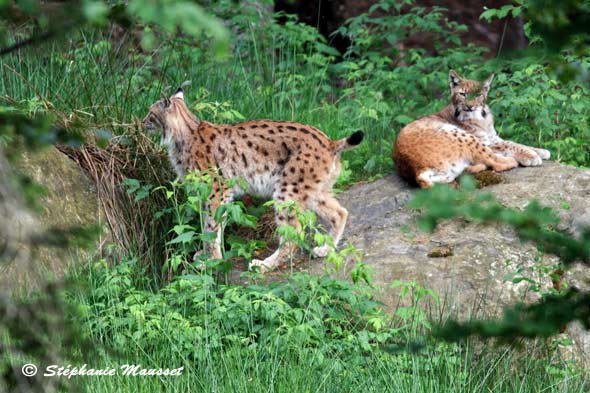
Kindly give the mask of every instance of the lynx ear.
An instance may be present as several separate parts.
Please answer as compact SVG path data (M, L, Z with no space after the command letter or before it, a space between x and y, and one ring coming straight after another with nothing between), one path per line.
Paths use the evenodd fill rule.
M494 77L494 76L493 72L484 82L483 85L483 89L484 95L488 96L487 95L491 86L492 81Z
M451 89L456 88L460 83L461 79L457 73L453 70L450 70L449 75L449 84Z
M183 100L184 100L184 93L183 88L186 86L191 84L191 82L192 81L189 80L185 81L181 84L172 97L173 98L179 98Z

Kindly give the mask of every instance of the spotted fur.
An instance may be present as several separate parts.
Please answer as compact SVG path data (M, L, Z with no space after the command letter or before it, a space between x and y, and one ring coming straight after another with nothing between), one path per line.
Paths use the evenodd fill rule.
M502 139L495 130L492 112L486 102L487 95L494 75L490 76L482 85L475 81L460 78L456 73L452 72L450 77L455 81L451 87L453 104L456 107L457 119L463 126L462 128L478 138L483 144L491 148L496 154L507 157L513 157L521 166L537 166L542 164L542 160L550 159L550 153L548 150L531 147Z
M179 176L183 177L189 170L208 171L215 169L222 178L241 178L248 184L247 193L254 194L280 202L292 201L301 209L311 209L328 225L335 247L342 236L348 213L333 196L331 190L340 170L340 152L359 144L363 138L363 133L359 131L344 139L333 141L317 128L299 123L284 121L258 120L231 125L216 125L197 118L187 107L181 88L170 99L166 98L153 104L143 122L146 130L160 130L163 144L167 146L169 159ZM215 182L208 209L211 213L221 204L228 203L243 192L239 186L230 189L224 188L222 182ZM286 243L281 238L281 246L269 257L263 260L254 260L251 264L260 266L262 270L272 269L290 256L296 245ZM217 232L217 239L209 251L213 258L221 258L221 228L209 216L206 221L207 231ZM285 209L276 213L277 225L290 224L300 231L300 225L293 214L288 214ZM324 256L332 249L327 245L313 249L316 256Z
M491 78L482 84L478 82L459 78L452 69L449 74L449 83L451 91L451 103L441 111L421 118L407 125L400 132L393 147L393 159L398 173L407 179L416 181L423 188L432 187L434 183L451 183L464 171L472 173L482 171L489 167L496 171L506 171L519 165L515 159L498 155L480 139L480 135L474 132L476 125L487 130L484 123L489 121L493 122L490 111L486 104ZM480 117L476 118L470 114L478 109Z

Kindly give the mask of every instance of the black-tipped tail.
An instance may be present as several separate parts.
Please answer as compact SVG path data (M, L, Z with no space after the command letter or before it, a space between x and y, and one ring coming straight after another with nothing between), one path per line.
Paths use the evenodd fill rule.
M347 143L351 146L355 146L359 144L363 141L364 137L364 132L359 130L355 132L346 139Z
M364 133L361 131L357 131L346 138L340 139L336 141L333 141L333 149L335 153L338 153L351 148L360 144L364 137Z

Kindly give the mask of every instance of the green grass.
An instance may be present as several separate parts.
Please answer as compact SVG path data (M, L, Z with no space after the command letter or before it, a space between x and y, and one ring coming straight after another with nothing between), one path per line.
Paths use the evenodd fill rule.
M238 58L232 61L218 62L206 59L208 55L200 49L190 47L194 42L175 43L171 38L164 41L162 50L154 50L154 58L120 50L108 41L109 37L90 35L80 32L74 43L48 46L2 58L3 73L0 82L0 94L18 100L27 100L39 95L57 110L66 113L81 111L91 114L94 118L87 119L90 125L114 126L114 131L120 131L115 125L122 123L129 123L132 117L142 117L146 114L150 104L159 99L162 92L167 91L170 95L182 81L191 80L193 85L186 89L187 101L194 105L197 101L211 103L228 103L246 118L272 118L324 124L326 131L334 137L345 134L337 126L337 114L321 113L324 97L322 85L304 86L300 69L296 68L291 76L288 71L277 69L283 55L279 52L276 58L269 59L268 53L257 53L252 47L253 53L245 62ZM223 116L212 108L204 113L210 121L233 120ZM290 90L295 86L302 88L297 91ZM312 66L311 73L320 72ZM355 129L354 123L348 129Z
M582 392L588 389L588 384L582 384L578 378L565 379L549 376L537 360L518 365L525 371L514 370L515 358L508 351L489 356L479 363L468 354L464 360L470 362L464 365L447 363L445 352L393 357L388 355L371 355L364 363L341 372L329 367L317 367L314 353L283 354L276 351L265 359L260 359L257 352L244 350L240 348L228 348L214 354L203 353L196 360L184 358L161 348L155 356L124 356L122 362L113 362L111 367L116 367L122 363L139 364L148 367L184 365L183 375L176 377L132 377L120 376L109 378L85 378L81 386L85 392L105 392L122 391L145 392L173 391L182 392L283 392L287 391L310 392L447 392L459 393L466 392Z
M139 54L135 49L120 49L104 35L80 32L71 43L49 45L3 57L0 61L2 76L0 80L0 97L23 102L34 110L47 107L56 112L66 125L102 129L115 134L123 134L135 128L134 119L141 119L146 115L150 105L160 98L162 91L170 94L183 80L192 80L192 85L186 89L187 101L194 111L199 104L198 116L208 121L234 123L242 120L262 118L297 121L314 125L321 129L333 139L344 137L359 129L366 130L368 142L356 150L355 154L345 153L344 160L355 160L357 173L361 173L362 167L371 156L384 157L384 164L371 170L369 174L383 173L383 167L392 168L389 156L394 133L386 122L379 122L360 116L352 118L339 103L350 99L333 95L334 90L327 71L329 65L303 64L292 59L302 56L295 44L275 50L267 43L260 49L258 41L246 42L248 56L221 62L211 60L203 49L192 47L195 43L166 39L152 57Z
M486 61L475 48L459 46L444 50L440 56L430 57L417 50L410 50L405 55L409 63L404 67L390 67L387 56L359 43L358 51L367 57L338 59L323 47L321 35L300 25L288 29L269 23L267 32L249 27L234 42L234 51L228 60L217 61L196 41L185 38L162 36L159 46L150 53L143 53L128 35L113 38L111 34L80 31L65 43L46 45L0 58L0 97L26 102L29 107L48 107L57 112L67 126L82 125L85 129L96 128L121 135L135 128L134 119L141 119L163 92L171 93L182 81L191 80L193 85L186 89L187 101L200 118L214 122L237 122L243 119L293 120L314 125L334 139L344 137L359 129L365 130L367 140L360 147L343 155L353 171L351 180L360 180L392 172L391 149L396 133L411 120L440 109L447 103L447 71L449 67L459 68L464 76L481 79L493 72L497 74L491 92L491 106L501 135L515 141L550 149L555 157L571 164L590 165L587 102L590 98L587 87L577 81L561 84L547 75L548 67L531 59ZM435 24L426 19L427 27Z
M414 340L423 340L423 330L419 329L409 335L400 330L397 350L387 351L387 345L364 350L359 347L352 351L341 345L340 339L334 338L312 344L298 340L295 335L286 340L277 335L270 342L252 341L243 337L233 342L220 343L215 339L222 336L232 337L231 327L218 324L213 318L203 325L203 336L212 337L213 341L204 340L187 341L184 336L192 328L179 320L177 325L153 327L158 334L149 340L144 336L134 334L139 325L125 322L125 318L132 318L122 299L132 293L140 299L139 304L149 304L152 296L162 295L162 292L144 292L131 285L127 295L121 293L120 283L125 275L106 273L111 279L104 282L100 276L106 272L93 268L77 268L72 275L87 286L85 290L73 295L76 303L82 305L85 317L76 320L82 327L93 326L87 333L98 347L98 356L91 355L88 366L97 368L118 367L124 364L138 364L146 368L170 368L185 367L180 377L80 377L75 380L83 391L94 392L128 391L139 392L173 391L232 392L285 391L312 392L454 392L582 392L589 388L584 371L564 361L548 342L527 343L521 348L504 347L472 340L462 344L429 343L423 350L413 353L410 349ZM97 303L111 303L108 315L122 313L117 327L106 322L101 328L97 322L109 320L107 315L90 311L102 309ZM188 319L191 312L189 304L175 310ZM149 316L142 324L150 325ZM227 321L233 320L230 313ZM197 290L193 296L200 296Z

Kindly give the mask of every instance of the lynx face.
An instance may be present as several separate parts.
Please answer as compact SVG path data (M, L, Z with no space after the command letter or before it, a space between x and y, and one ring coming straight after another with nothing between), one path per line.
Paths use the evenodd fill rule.
M158 132L164 132L165 126L161 121L164 117L163 115L166 109L170 105L169 100L165 99L162 99L150 106L149 113L143 118L142 122L146 131L152 134Z
M491 83L494 75L492 74L487 80L482 83L476 81L460 78L455 71L450 71L449 78L451 93L451 104L454 109L454 115L457 121L479 127L479 128L486 129L493 127L493 116L490 109L487 104L487 98Z
M494 74L483 82L481 82L460 78L455 71L451 70L449 74L449 80L451 92L451 108L453 112L454 119L459 122L466 131L475 136L485 145L491 147L495 154L515 158L522 166L536 166L542 164L542 160L550 158L550 152L544 149L540 149L502 140L495 129L491 111L487 104L487 98Z
M178 91L171 97L164 96L149 107L149 111L142 121L145 130L151 135L160 134L161 138L161 144L169 147L175 138L175 130L178 125L178 117L176 113L171 113L173 106L173 101L184 100L184 95L182 91ZM198 120L191 114L189 113L184 115L184 120L188 119L198 123Z

